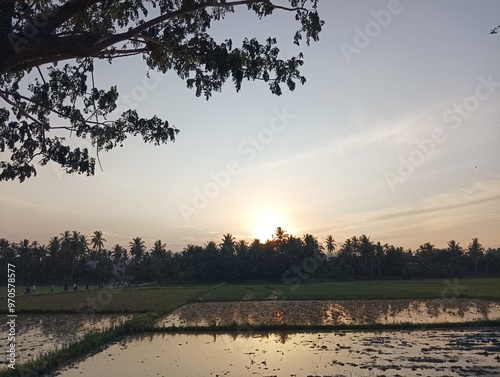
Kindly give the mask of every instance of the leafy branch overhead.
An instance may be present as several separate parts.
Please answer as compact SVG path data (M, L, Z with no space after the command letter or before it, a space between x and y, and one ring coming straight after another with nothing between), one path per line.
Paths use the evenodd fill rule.
M70 173L94 174L96 156L91 156L86 148L71 148L65 137L69 136L89 139L98 152L120 146L129 135L140 135L145 142L160 144L175 140L178 129L159 117L143 118L132 109L119 114L113 114L119 96L117 87L102 89L96 87L94 79L94 59L100 59L112 63L114 59L141 54L149 69L163 73L172 70L199 96L209 98L214 91L221 91L225 82L231 80L238 92L244 80L261 80L268 84L272 94L281 95L283 86L293 91L297 83L306 82L299 69L303 63L302 54L285 60L280 58L276 39L271 37L263 41L245 38L238 47L231 39L219 43L208 33L212 24L221 21L237 7L244 7L259 19L278 11L293 12L299 28L293 36L294 44L317 42L323 23L317 12L318 0L281 0L276 4L268 0L118 0L13 0L0 2L0 97L4 107L0 108L0 180L26 179L36 174L35 164L44 165L51 160Z

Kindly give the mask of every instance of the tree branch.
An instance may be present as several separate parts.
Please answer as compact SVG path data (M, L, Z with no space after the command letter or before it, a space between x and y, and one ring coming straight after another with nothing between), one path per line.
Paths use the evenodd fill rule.
M24 70L47 63L75 58L92 57L104 57L100 52L118 43L130 40L149 28L166 21L206 8L229 8L234 6L266 3L275 8L288 11L301 10L308 10L302 7L290 8L273 4L268 0L238 0L230 2L210 2L194 4L154 18L122 33L106 36L94 34L74 35L38 40L37 45L31 45L20 53L15 54L11 62L7 62L6 67L3 71ZM44 33L55 30L59 25L68 20L77 13L85 9L88 3L94 4L105 0L89 0L85 2L72 0L60 8L54 17L50 18L48 24L41 29Z
M0 90L0 98L1 98L10 105L19 110L21 114L30 119L36 123L40 125L45 129L46 125L45 125L38 120L32 116L22 107L18 104L14 102L9 99L6 92Z

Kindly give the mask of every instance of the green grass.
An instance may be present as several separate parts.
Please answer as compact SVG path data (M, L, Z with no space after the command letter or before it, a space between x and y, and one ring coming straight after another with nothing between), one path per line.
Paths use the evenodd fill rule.
M500 300L500 278L489 278L483 279L434 280L390 281L370 281L350 282L314 283L262 285L225 285L218 287L203 297L203 301L216 301L243 300L249 291L253 300L265 300L273 293L278 299L299 300L309 300L316 299L320 300L349 299L416 299L453 298L457 297L468 298L482 298Z
M203 301L227 301L250 300L265 300L271 295L274 288L270 286L262 285L220 285L199 299Z
M169 311L188 301L226 301L249 300L265 300L273 296L278 299L299 300L370 299L407 299L464 298L480 298L500 300L500 278L487 278L481 279L388 281L368 281L346 282L287 284L266 283L262 284L223 284L215 286L191 285L181 285L145 288L130 287L126 288L83 290L53 293L37 293L33 295L20 295L16 297L16 312L21 313L75 313L79 312L114 313L137 313ZM6 303L3 310L7 310Z
M251 336L256 332L271 332L288 331L293 332L316 331L322 331L324 332L342 330L371 331L386 330L411 330L448 329L480 328L489 327L500 327L500 320L477 320L479 321L455 322L450 322L423 324L411 323L383 324L376 323L372 324L339 324L333 325L314 324L310 325L280 324L246 324L234 323L221 325L201 326L170 327L147 329L146 331L153 332L183 334L181 333L205 333L209 332L232 333L236 332L240 336Z
M16 313L137 313L169 311L207 291L209 287L203 286L176 286L174 287L150 288L101 289L72 291L57 293L45 294L23 295L16 297Z

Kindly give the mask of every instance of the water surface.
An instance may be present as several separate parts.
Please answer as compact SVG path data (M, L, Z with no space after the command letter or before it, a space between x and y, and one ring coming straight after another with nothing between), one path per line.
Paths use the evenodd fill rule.
M445 376L451 377L474 376L500 377L500 343L497 331L488 329L458 331L451 330L359 332L341 331L326 333L247 333L246 336L225 334L156 334L130 337L111 345L105 350L58 373L62 377L87 377L102 376L113 377L136 376L192 377L199 376L274 376L279 377L304 376L384 376L388 377Z
M89 332L108 329L121 324L132 317L131 315L94 315L50 314L18 314L16 320L16 340L17 346L16 351L18 364L34 359L43 353L57 349L78 339ZM2 326L0 337L3 346L9 343L7 339L6 327ZM5 368L4 359L2 356L0 368Z

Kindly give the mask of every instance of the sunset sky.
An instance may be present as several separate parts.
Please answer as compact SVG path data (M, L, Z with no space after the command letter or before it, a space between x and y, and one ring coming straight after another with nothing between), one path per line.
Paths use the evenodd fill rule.
M291 13L282 12L261 21L243 9L213 27L213 34L219 41L230 37L237 46L243 38L277 36L283 59L304 51L306 84L279 97L272 95L264 82L245 82L239 94L230 83L208 101L197 97L175 74L146 76L147 68L141 58L97 64L97 84L104 89L117 84L121 97L119 110L136 109L143 117L158 115L180 129L176 143L157 147L129 137L122 148L99 155L104 170L97 169L95 177L65 175L55 164L38 168L38 176L25 182L0 182L0 236L15 242L25 238L47 244L49 238L66 230L77 230L90 236L94 230L103 230L107 248L117 243L127 247L133 237L142 237L149 247L159 238L176 252L190 243L203 244L209 240L220 241L223 234L230 232L238 239L269 238L278 225L295 235L314 234L321 242L330 233L340 244L350 236L366 234L373 240L414 249L428 241L442 248L452 238L465 247L476 236L485 247L500 247L500 34L490 36L489 31L500 23L500 4L499 0L397 1L324 1L320 3L320 14L326 23L319 42L298 47L291 44L297 26ZM96 151L86 140L74 140L75 144Z

